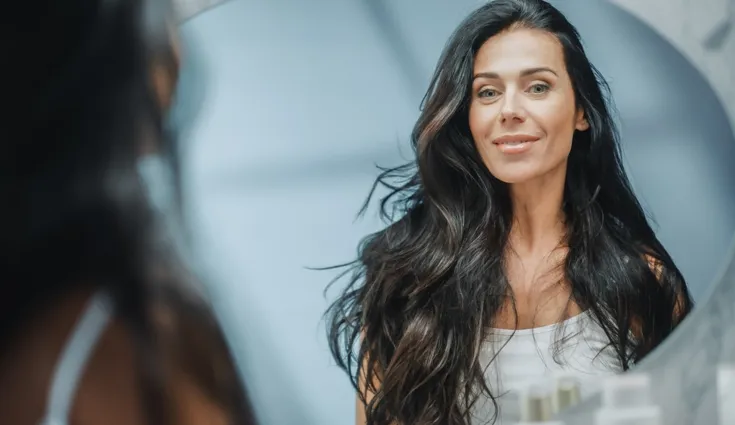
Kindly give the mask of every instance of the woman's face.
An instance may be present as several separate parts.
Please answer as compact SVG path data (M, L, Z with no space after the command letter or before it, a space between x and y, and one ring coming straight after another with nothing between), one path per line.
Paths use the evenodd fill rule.
M582 111L577 109L573 87L566 69L562 46L554 35L540 30L528 29L514 29L499 34L487 40L480 48L475 58L469 116L469 126L476 147L489 172L501 181L511 184L528 182L565 168L575 130L585 131L588 127Z

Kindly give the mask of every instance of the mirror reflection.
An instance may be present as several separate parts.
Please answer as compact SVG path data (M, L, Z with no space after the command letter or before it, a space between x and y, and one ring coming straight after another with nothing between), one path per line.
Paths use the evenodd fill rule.
M575 28L556 8L542 1L495 0L474 11L456 28L439 60L411 139L416 156L406 167L391 168L380 176L377 183L394 188L384 199L399 216L387 227L364 240L346 292L332 307L329 338L340 365L347 370L359 392L357 423L473 423L500 418L502 422L548 420L553 406L526 413L516 398L550 375L565 373L575 377L585 390L602 376L626 371L656 348L692 309L692 300L681 272L653 230L622 166L618 130L610 110L607 81L589 61ZM580 389L563 384L566 403L572 403ZM360 344L359 354L353 359L353 346Z
M735 203L727 196L735 176L727 164L735 158L729 121L708 83L680 53L643 24L607 2L552 3L561 13L538 1L496 1L480 7L477 2L351 2L289 7L294 13L277 29L264 24L278 9L268 2L228 2L190 21L183 28L206 68L207 93L192 129L186 156L191 178L189 201L199 261L212 282L217 308L233 343L263 423L353 423L356 393L343 372L331 365L333 353L357 388L357 423L383 423L390 418L410 423L433 419L446 423L502 423L544 417L597 391L602 378L635 366L669 337L714 279L735 229ZM377 175L374 162L387 167L361 221L352 221ZM378 217L379 201L388 195L387 224ZM319 292L332 277L347 272L333 283L325 303ZM304 269L353 261L349 267L318 271ZM316 325L327 308L327 320ZM421 112L417 107L428 89Z
M178 216L180 206L179 185L177 141L164 120L172 104L180 68L180 53L171 4L165 0L73 0L61 2L21 2L1 28L7 74L3 96L8 108L3 109L3 140L0 146L0 198L2 202L0 226L0 268L2 291L0 315L0 422L15 425L152 424L165 425L236 424L249 425L256 423L227 340L189 267L173 248L168 236L181 235L181 227L164 215ZM152 154L171 168L170 176L148 159ZM166 180L160 185L149 185L152 179Z

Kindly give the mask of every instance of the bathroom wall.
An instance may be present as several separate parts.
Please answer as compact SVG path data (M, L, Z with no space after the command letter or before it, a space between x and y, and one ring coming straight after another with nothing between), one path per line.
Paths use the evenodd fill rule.
M651 26L685 54L696 67L704 74L715 89L722 102L726 107L733 123L735 122L735 48L735 0L611 0L616 4L627 10Z

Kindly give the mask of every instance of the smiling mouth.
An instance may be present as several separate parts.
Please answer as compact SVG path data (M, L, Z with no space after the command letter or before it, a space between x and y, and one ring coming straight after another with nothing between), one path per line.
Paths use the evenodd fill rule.
M509 135L507 136L503 136L493 140L493 144L498 148L501 153L508 155L522 154L529 151L534 143L541 138L529 135Z
M493 144L500 145L518 145L537 141L541 138L535 136L524 134L517 134L515 135L508 135L499 137L493 140Z
M514 146L532 142L533 141L527 140L524 140L520 141L511 141L495 143L496 144L501 145L505 145Z

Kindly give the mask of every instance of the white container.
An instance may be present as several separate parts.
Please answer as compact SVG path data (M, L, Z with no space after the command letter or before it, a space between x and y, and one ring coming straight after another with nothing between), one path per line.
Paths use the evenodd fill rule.
M651 392L651 382L650 378L647 374L639 373L628 373L609 377L603 382L602 395L603 408L618 409L625 409L637 407L643 407L652 405Z
M580 402L581 400L582 383L578 377L571 375L560 375L556 377L552 401L552 405L554 413L558 413L563 410L574 406Z
M661 408L658 406L645 406L643 407L621 408L603 408L597 411L595 417L595 425L663 425Z
M735 365L720 365L717 371L718 411L719 425L730 425L735 424Z
M553 408L553 389L552 385L538 384L529 386L523 393L520 399L521 405L521 423L527 422L534 423L543 423L550 420L554 413Z

